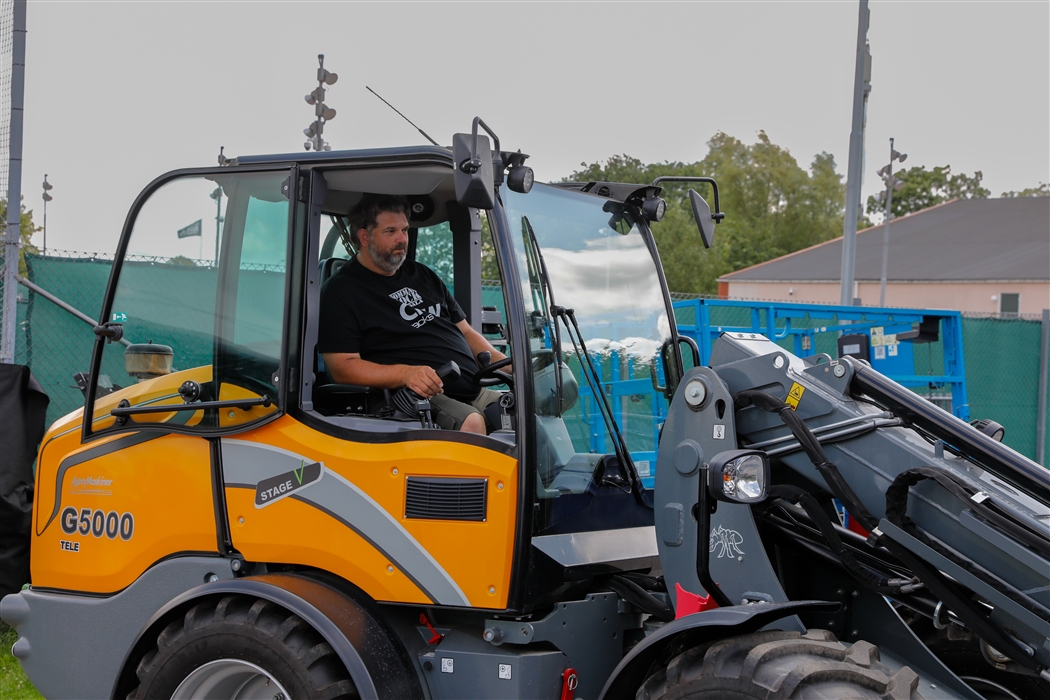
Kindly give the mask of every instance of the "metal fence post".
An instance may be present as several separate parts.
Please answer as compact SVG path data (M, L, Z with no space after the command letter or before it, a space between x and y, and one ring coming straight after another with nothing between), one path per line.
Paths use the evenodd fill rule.
M4 257L4 278L0 346L0 362L13 364L15 355L15 336L17 309L18 284L16 279L19 265L21 197L23 109L24 93L26 21L26 0L14 0L10 122L9 137L9 150L10 164L8 174L7 209L7 221Z
M1044 467L1048 466L1046 458L1046 436L1048 389L1048 374L1050 374L1050 309L1044 309L1042 313L1041 331L1041 342L1037 417L1036 434L1036 461Z

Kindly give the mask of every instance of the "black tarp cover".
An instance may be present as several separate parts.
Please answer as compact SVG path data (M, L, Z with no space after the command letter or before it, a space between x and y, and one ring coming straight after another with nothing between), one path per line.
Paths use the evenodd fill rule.
M0 597L20 590L23 584L29 581L29 560L34 479L33 468L39 444L45 432L45 419L49 398L26 365L0 364Z

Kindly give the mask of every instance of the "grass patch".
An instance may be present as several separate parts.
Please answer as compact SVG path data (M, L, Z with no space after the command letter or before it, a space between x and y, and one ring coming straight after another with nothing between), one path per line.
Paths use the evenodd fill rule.
M11 648L17 639L17 633L13 628L4 623L0 622L0 697L4 700L43 700L43 696L39 693L25 675L18 660L11 655Z

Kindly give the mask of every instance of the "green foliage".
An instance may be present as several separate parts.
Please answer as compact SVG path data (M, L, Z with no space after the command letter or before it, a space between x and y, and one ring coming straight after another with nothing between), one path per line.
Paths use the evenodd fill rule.
M32 245L31 240L34 233L43 229L33 224L32 210L27 211L23 202L21 206L20 225L20 237L21 245L19 253L19 275L27 276L27 270L24 257L26 252L34 255L40 251ZM2 225L3 234L2 239L6 241L7 209L6 199L0 199L0 221Z
M187 257L182 255L178 255L169 259L168 264L180 266L185 266L196 267L196 262L191 259Z
M676 292L716 294L718 276L789 253L841 235L845 190L832 155L824 152L815 156L807 173L787 150L771 142L765 132L759 132L757 144L748 145L720 131L708 142L709 152L702 161L689 164L677 162L646 164L627 155L613 156L604 163L581 164L582 169L573 173L566 181L603 181L647 184L664 175L714 177L719 183L720 207L727 217L716 227L714 247L705 252L691 212L688 197L689 184L713 206L713 194L709 185L693 183L664 183L662 195L669 205L663 221L653 225L669 287Z
M972 177L963 173L951 175L951 165L933 167L929 172L924 166L917 166L894 173L894 177L904 183L902 189L894 191L892 198L892 215L896 217L915 212L954 199L969 199L986 198L990 196L991 192L980 184L984 174L977 170ZM884 213L885 206L874 196L867 199L866 213L871 214Z
M1036 187L1023 189L1025 190L1003 192L1000 197L1007 198L1030 197L1041 197L1050 196L1050 184L1046 183L1042 183Z
M483 215L481 218L481 243L482 247L481 254L481 275L483 280L490 280L497 281L501 279L496 258L488 217Z
M42 696L38 693L25 675L19 663L11 654L11 648L17 639L17 633L12 627L0 622L0 698L7 700L42 700Z

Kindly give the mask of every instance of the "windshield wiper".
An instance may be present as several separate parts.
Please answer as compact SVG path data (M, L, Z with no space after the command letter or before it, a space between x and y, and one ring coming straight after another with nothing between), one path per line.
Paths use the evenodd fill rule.
M551 304L551 313L555 318L555 326L558 318L562 319L575 350L585 361L581 360L581 366L584 370L607 428L613 436L615 451L628 481L627 488L622 487L610 478L609 482L628 493L632 491L635 484L641 485L640 479L618 424L615 419L600 374L587 350L583 336L577 323L573 309Z
M555 299L551 282L535 232L527 216L523 216L522 220L528 234L530 245L540 268L539 273L541 288L546 290L552 316L555 305ZM555 404L558 416L562 417L563 395L563 388L561 338L559 326L556 318L552 322L554 334L552 342L555 382Z

